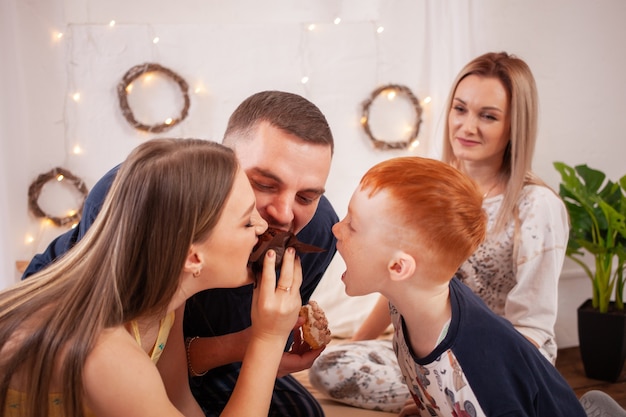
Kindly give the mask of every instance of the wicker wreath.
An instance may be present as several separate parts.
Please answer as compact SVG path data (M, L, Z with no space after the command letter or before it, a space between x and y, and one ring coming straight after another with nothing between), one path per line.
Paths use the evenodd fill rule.
M369 98L362 103L362 115L361 122L365 132L369 138L373 143L375 148L384 150L395 149L406 149L417 138L422 120L421 121L422 109L418 100L408 87L401 85L393 84L389 84L378 88L372 92ZM369 116L370 108L374 100L380 95L389 93L394 92L398 95L402 95L409 99L412 104L416 114L416 121L411 131L410 135L406 140L398 141L389 141L376 138L371 131L369 123Z
M46 218L53 222L56 226L63 226L70 223L75 223L80 220L84 204L84 201L88 193L88 190L84 182L67 170L57 167L46 173L40 174L29 187L28 196L29 209L37 218ZM82 201L78 210L77 210L70 215L65 217L59 217L53 216L43 211L39 205L38 200L45 184L52 180L63 181L69 181L82 195Z
M187 82L180 76L173 71L158 64L154 63L145 63L133 67L127 71L123 78L118 84L117 89L120 107L123 115L130 125L137 129L147 132L159 133L167 130L179 123L187 117L190 105L190 101ZM168 119L165 123L153 125L147 125L136 120L133 113L128 104L128 86L135 80L144 74L151 72L158 72L166 75L174 80L179 86L184 99L184 106L178 118Z

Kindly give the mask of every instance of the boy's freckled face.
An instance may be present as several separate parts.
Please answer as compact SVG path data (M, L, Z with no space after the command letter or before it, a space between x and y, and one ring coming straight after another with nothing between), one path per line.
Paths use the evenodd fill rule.
M333 232L338 240L337 248L346 265L346 271L342 277L348 295L355 296L378 292L385 281L388 260L390 259L392 247L387 227L390 221L390 211L388 207L388 197L386 192L378 192L370 198L368 194L369 190L364 191L359 187L353 195L350 201L347 216L333 227Z

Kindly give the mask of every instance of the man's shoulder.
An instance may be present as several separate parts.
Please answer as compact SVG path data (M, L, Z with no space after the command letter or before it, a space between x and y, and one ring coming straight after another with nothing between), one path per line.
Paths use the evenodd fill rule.
M328 227L333 225L339 221L338 215L337 214L329 200L322 194L317 209L313 217L309 223L305 226L299 234L300 235L305 232L310 232L311 230L315 230L321 228L328 230Z
M317 246L327 248L334 243L334 237L332 233L332 226L339 221L337 214L329 201L325 196L321 196L318 207L312 219L298 234L298 239L303 242Z

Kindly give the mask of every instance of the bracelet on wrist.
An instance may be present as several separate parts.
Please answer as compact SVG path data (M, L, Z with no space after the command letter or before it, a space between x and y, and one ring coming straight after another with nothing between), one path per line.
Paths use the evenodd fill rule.
M194 377L198 377L203 376L207 374L208 370L201 373L196 372L193 368L191 363L190 352L190 347L193 341L199 338L199 336L194 336L196 337L187 338L186 341L186 350L187 360L188 370L191 376Z

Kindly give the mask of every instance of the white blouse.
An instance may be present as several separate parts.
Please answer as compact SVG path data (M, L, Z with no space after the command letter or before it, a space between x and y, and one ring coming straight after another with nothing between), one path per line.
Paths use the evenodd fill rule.
M558 306L558 281L563 265L569 232L568 217L565 206L557 194L545 186L528 185L523 188L518 205L519 213L519 229L517 234L514 219L508 222L502 232L496 234L492 232L498 211L503 200L502 194L484 200L483 206L488 216L488 231L486 239L473 255L460 267L457 276L484 300L491 310L509 320L520 333L536 342L545 356L554 364L557 349L554 330Z

